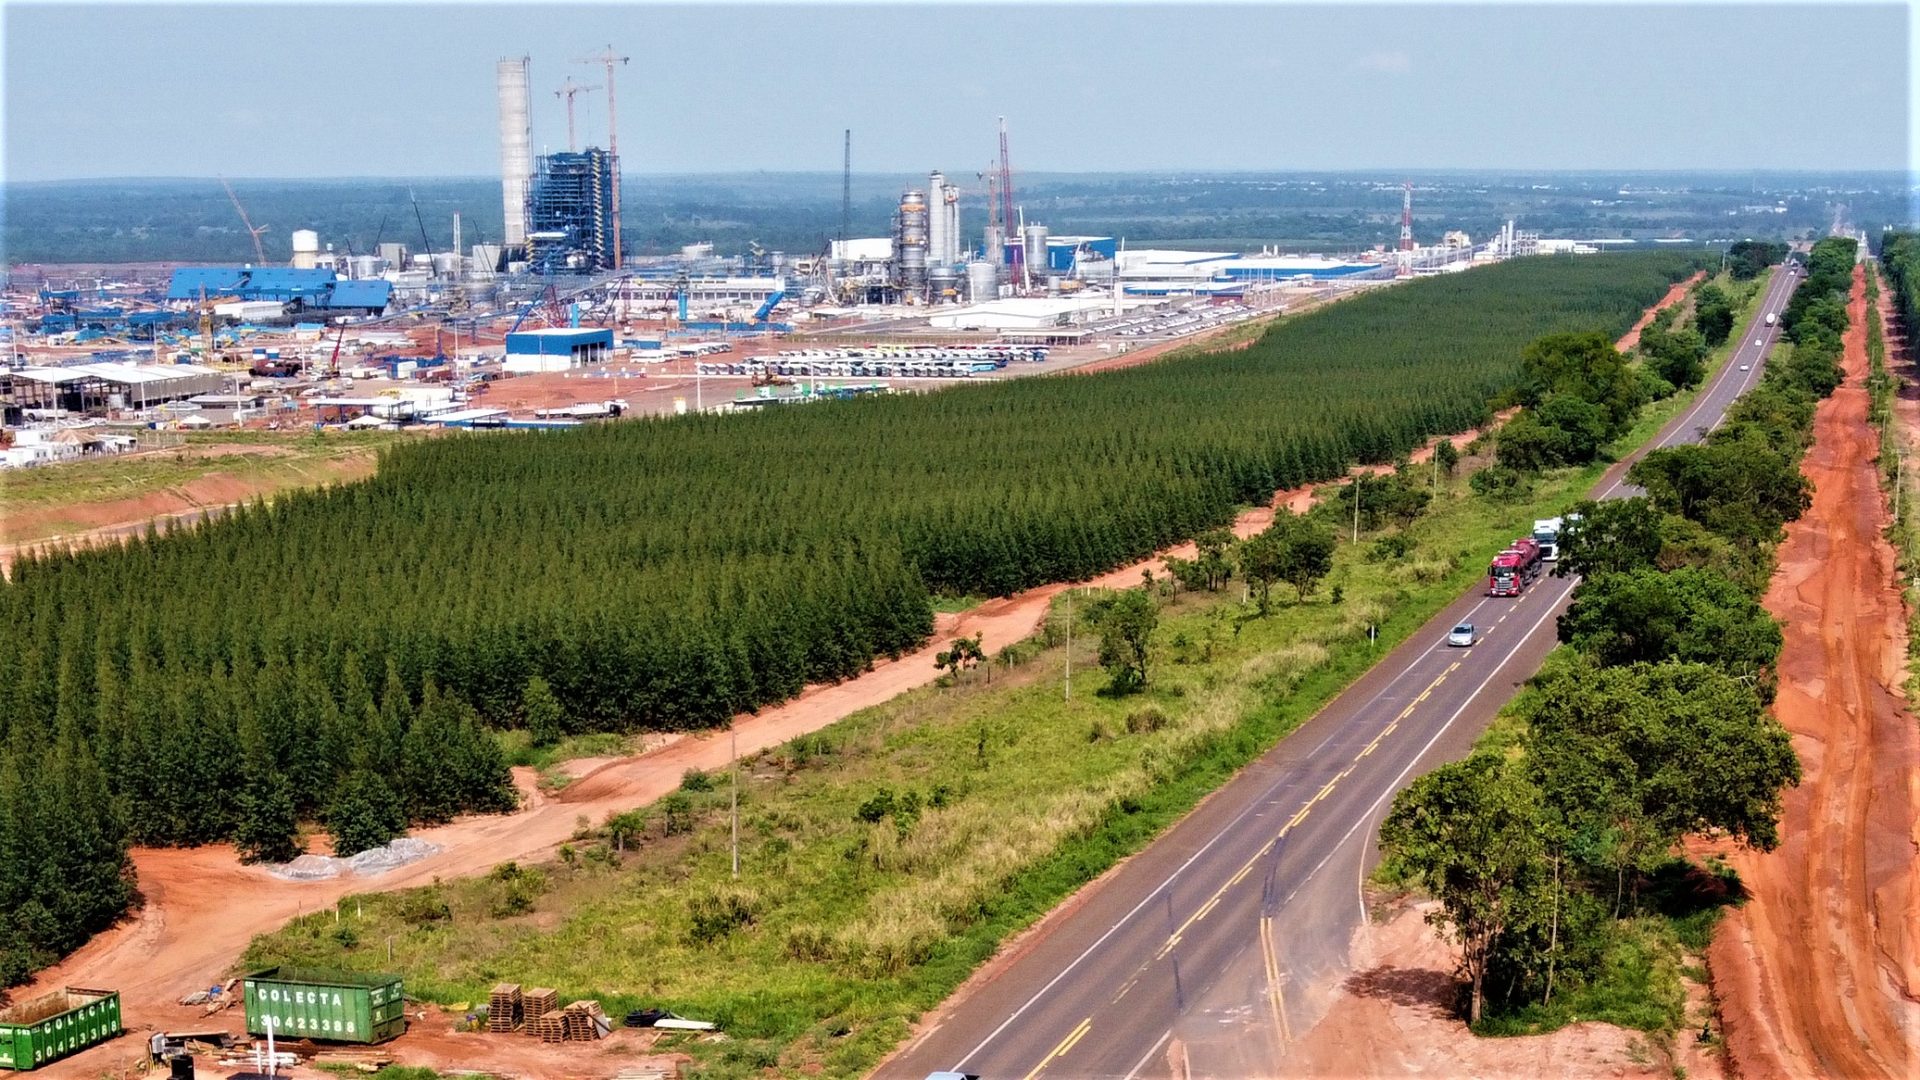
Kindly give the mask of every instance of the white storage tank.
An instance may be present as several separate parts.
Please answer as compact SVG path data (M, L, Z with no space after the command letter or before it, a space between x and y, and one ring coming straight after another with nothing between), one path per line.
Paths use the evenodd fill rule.
M319 239L316 230L296 230L291 234L292 266L297 269L314 269L318 261Z
M967 265L967 295L972 302L980 302L998 298L998 267L994 262L986 260L977 260Z

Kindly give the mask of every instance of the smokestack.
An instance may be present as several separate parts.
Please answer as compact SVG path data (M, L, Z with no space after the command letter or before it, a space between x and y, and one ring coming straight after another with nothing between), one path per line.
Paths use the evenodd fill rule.
M503 58L497 63L504 226L504 245L510 249L521 249L525 247L526 203L533 167L531 150L529 56Z

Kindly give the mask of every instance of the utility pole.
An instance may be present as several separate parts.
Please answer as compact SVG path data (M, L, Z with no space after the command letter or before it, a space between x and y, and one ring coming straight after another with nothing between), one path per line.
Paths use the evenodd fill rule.
M1353 542L1357 543L1360 519L1360 486L1365 474L1356 474L1352 485L1355 492L1354 501Z
M732 877L737 879L739 874L738 764L736 724L729 720L731 771L731 802L730 813L731 819Z
M606 75L605 89L608 95L608 150L613 159L613 172L611 198L611 208L613 219L613 245L614 269L619 270L623 264L623 253L621 231L621 164L618 151L615 76L615 63L625 65L631 58L617 55L609 44L601 54L581 59L575 62L604 64Z
M1066 593L1066 639L1065 700L1071 700L1071 651L1072 645L1071 638L1072 624L1072 590L1070 586Z

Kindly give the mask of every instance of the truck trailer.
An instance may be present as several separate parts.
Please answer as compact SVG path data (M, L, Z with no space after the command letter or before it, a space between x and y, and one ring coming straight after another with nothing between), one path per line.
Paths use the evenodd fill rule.
M1530 537L1518 539L1497 555L1489 566L1487 595L1499 597L1521 595L1525 589L1539 574L1542 567L1541 546Z

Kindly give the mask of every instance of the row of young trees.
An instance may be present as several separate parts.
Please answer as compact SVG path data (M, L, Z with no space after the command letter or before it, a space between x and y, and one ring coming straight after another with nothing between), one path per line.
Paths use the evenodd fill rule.
M244 507L200 528L150 532L119 548L22 556L0 592L0 763L25 774L44 772L61 745L90 760L109 791L108 847L235 840L250 857L281 858L295 851L296 822L324 822L343 852L379 842L410 823L511 805L505 768L485 727L526 726L542 733L702 727L792 696L809 682L845 679L931 635L930 592L1002 594L1051 580L1081 580L1228 521L1237 505L1405 453L1433 434L1473 426L1516 373L1522 343L1552 331L1616 332L1691 264L1683 253L1533 260L1409 284L1282 324L1245 351L1072 379L1039 379L742 416L671 417L532 436L489 434L411 442L386 453L375 478ZM62 886L51 876L32 885L52 908Z
M1891 232L1882 239L1879 260L1895 305L1907 326L1920 326L1920 232Z
M1552 659L1518 709L1525 726L1517 754L1488 749L1431 773L1398 796L1381 832L1390 865L1441 900L1443 921L1462 946L1470 1022L1550 1005L1555 994L1596 976L1616 920L1641 909L1640 884L1673 859L1680 838L1707 832L1767 851L1777 844L1781 793L1801 776L1788 734L1767 711L1782 636L1759 602L1783 528L1809 505L1797 464L1810 439L1814 404L1839 382L1837 339L1822 314L1838 280L1831 268L1852 262L1851 241L1822 241L1809 261L1828 270L1810 275L1795 298L1807 312L1792 354L1777 361L1702 445L1656 450L1628 472L1646 496L1576 506L1555 572L1583 576L1558 630L1566 649Z

